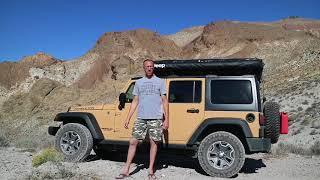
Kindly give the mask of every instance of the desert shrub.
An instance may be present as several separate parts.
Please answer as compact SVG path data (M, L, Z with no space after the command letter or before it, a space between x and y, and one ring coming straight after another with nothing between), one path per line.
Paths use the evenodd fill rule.
M296 135L300 133L302 133L300 132L304 129L303 128L299 128L299 129L293 131L292 134L292 135Z
M320 141L317 141L308 149L298 145L290 144L286 144L282 142L280 142L276 148L272 151L272 154L278 155L282 155L290 153L302 155L320 155Z
M315 129L313 129L310 133L310 135L316 135L317 133Z
M33 167L37 167L46 162L50 161L54 162L58 162L63 160L63 158L62 154L58 152L58 151L53 148L48 148L44 150L39 154L33 157L32 161L32 165Z
M273 153L277 155L281 155L289 153L304 155L308 155L309 153L307 149L305 149L302 147L295 145L291 144L287 144L280 142L276 148L273 152Z
M299 124L306 126L310 124L310 119L308 118L307 118L303 119L303 121Z
M297 107L299 108L296 110L301 111L304 109L302 107Z
M61 177L64 179L69 179L75 176L75 173L67 167L64 166L60 163L58 163L58 167L61 174Z
M304 105L308 105L310 103L306 100L301 103Z
M320 155L320 141L316 141L310 148L310 151L312 155Z
M9 141L2 135L0 135L0 147L5 147L9 146Z
M292 121L293 122L297 120L298 115L296 114L289 114L288 120L289 122Z
M33 169L32 173L29 177L28 179L34 180L47 179L90 179L88 178L84 178L84 176L81 176L81 178L75 178L76 173L73 171L78 167L71 164L65 164L61 162L50 162L48 163L42 167L36 168Z
M314 107L312 106L310 107L308 107L305 111L308 113L312 113L314 111Z
M33 139L22 138L20 139L15 142L15 146L19 148L34 149L36 148L38 144L35 141L37 140Z

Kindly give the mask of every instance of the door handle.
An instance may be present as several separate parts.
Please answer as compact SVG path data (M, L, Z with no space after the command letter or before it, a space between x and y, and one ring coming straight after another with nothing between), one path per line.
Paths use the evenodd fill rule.
M187 109L187 113L199 113L199 109L195 109L194 108L190 109Z

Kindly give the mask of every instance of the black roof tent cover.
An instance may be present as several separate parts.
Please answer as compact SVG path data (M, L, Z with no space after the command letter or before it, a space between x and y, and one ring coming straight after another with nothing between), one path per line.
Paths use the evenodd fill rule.
M211 75L228 76L251 75L255 75L260 82L261 80L264 63L261 59L251 58L246 59L204 59L182 60L163 60L155 61L155 67L154 72L157 76L161 77L170 76L200 76Z

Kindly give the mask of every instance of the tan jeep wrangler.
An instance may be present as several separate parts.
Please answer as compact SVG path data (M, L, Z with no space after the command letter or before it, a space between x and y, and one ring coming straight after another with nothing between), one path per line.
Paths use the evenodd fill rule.
M244 164L246 154L269 151L272 143L277 143L280 133L284 134L288 132L287 115L279 112L279 105L273 102L263 103L260 93L260 88L263 66L262 60L258 59L203 59L199 60L169 60L155 61L155 74L165 80L168 92L170 128L164 135L162 148L185 149L193 150L203 170L211 176L226 177L231 177L238 173ZM48 127L49 135L56 135L55 147L64 154L67 160L74 161L82 161L89 155L92 149L99 155L107 147L112 148L123 145L128 145L128 141L131 137L133 122L128 129L124 129L124 122L129 110L130 104L133 98L132 92L137 78L133 78L127 83L119 97L113 104L107 104L92 106L82 106L69 108L67 112L57 114L54 121L62 122L59 127Z

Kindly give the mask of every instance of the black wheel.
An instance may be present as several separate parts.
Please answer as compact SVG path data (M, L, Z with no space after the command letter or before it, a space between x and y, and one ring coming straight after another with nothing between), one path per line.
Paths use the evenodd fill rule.
M70 123L63 126L58 131L56 135L55 143L55 147L56 149L64 154L65 160L74 162L83 161L84 161L91 151L93 146L93 139L91 134L87 127L81 124L74 123Z
M270 138L272 144L276 143L278 141L280 133L280 114L279 110L280 108L278 104L274 102L266 102L264 105L264 115L266 120L265 121L265 137Z
M245 160L245 151L244 147L239 139L234 135L227 132L219 131L209 135L201 141L198 151L198 157L199 163L202 168L207 174L211 176L222 177L231 177L235 175L239 172L243 165Z

